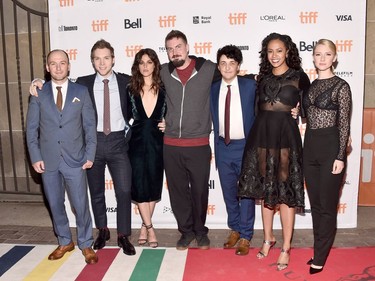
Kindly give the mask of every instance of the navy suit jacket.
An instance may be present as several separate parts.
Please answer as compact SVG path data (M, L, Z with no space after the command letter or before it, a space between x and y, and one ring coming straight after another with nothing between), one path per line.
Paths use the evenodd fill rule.
M128 100L126 88L128 83L129 83L130 77L129 75L114 72L115 75L117 80L120 98L122 113L125 121L128 126L130 129L130 125L128 123ZM76 83L86 86L88 88L89 92L94 108L95 112L96 122L98 117L97 113L97 109L94 94L94 85L96 77L96 73L91 75L79 77L77 78ZM127 142L130 138L131 134L129 129L129 131L126 135L126 140Z
M68 166L75 168L82 166L88 160L94 162L97 142L96 136L95 115L92 103L87 88L69 81L63 111L59 112L55 103L52 88L51 80L43 86L42 90L38 90L38 97L31 96L27 116L27 142L30 156L32 163L40 161L44 161L45 169L49 171L53 171L57 169L62 157Z
M241 104L245 138L247 138L253 124L255 117L254 111L255 107L256 84L255 80L238 76L237 75L240 94ZM213 83L211 87L210 101L211 113L212 117L213 125L215 148L215 160L217 164L218 157L220 157L220 153L217 148L218 148L219 134L219 96L222 79Z

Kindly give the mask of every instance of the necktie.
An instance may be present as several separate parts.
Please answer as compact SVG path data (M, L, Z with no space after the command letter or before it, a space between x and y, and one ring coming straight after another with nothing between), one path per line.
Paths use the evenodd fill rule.
M230 142L230 110L231 92L231 88L230 90L231 85L227 85L228 89L225 102L225 106L224 121L224 132L225 136L224 140L226 145L228 145Z
M56 105L59 111L61 112L62 110L62 94L61 90L62 88L61 86L57 86L56 88L57 90L57 94Z
M103 81L104 85L104 103L103 122L103 131L105 135L107 135L111 133L110 114L110 107L109 92L109 88L108 84L109 80L108 79L104 79Z

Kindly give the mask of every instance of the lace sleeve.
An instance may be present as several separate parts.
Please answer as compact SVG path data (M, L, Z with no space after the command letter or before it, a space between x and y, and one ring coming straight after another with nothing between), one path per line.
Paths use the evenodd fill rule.
M351 96L351 92L349 84L345 82L338 92L337 101L339 106L338 113L338 119L339 137L340 147L339 152L337 158L339 160L344 160L346 155L346 148L350 132L350 121L352 102Z
M306 96L310 87L310 83L311 84L309 79L305 72L301 71L301 74L299 82L300 96L300 114L302 118L305 118L306 116L305 110L303 104L303 100L304 96Z

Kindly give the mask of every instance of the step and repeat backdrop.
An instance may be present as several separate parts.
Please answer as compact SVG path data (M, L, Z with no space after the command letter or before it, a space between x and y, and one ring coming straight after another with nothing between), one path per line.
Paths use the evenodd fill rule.
M156 0L49 0L51 50L57 48L66 50L71 60L71 80L94 72L90 59L90 51L93 44L100 39L108 40L115 48L116 63L114 70L129 74L134 56L141 48L152 48L157 52L162 63L168 61L164 40L167 33L173 29L181 30L187 35L191 55L202 56L215 62L217 49L227 44L234 44L242 50L244 58L242 73L258 73L260 43L271 31L290 35L298 47L303 61L303 67L312 82L317 77L312 61L312 49L318 39L327 37L337 44L339 63L335 73L350 84L353 96L352 129L352 150L349 156L347 173L338 210L338 227L343 228L357 227L357 203L361 153L364 74L365 28L366 0L313 0L256 1L246 0L218 1L214 0L192 0L188 1ZM226 212L219 180L213 160L211 174L208 186L210 193L207 214L207 225L211 228L226 228ZM176 228L176 224L170 205L167 184L164 184L162 199L157 205L154 216L154 226L161 228ZM111 175L107 172L105 185L108 215L110 227L116 227L116 202ZM310 206L306 193L306 215L297 215L295 228L312 228ZM133 204L133 227L139 227L141 222L137 208ZM256 228L262 228L259 205L257 206ZM279 216L275 216L275 227L280 228ZM301 124L301 135L304 136L304 128ZM75 217L70 213L72 224Z

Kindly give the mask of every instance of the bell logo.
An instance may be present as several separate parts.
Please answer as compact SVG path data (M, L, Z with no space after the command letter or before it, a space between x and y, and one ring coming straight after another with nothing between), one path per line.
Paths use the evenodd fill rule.
M74 6L74 0L59 0L59 4L61 8L62 7Z
M308 76L310 81L314 81L317 77L317 73L315 69L305 69L305 72Z
M142 28L142 20L141 18L137 18L136 21L133 22L129 19L125 19L124 22L124 28L127 29L133 29Z
M195 54L209 54L211 53L212 43L213 42L204 42L202 43L195 43L194 46L194 50Z
M108 19L104 19L106 20L93 20L91 26L92 24L92 30L95 32L103 31L107 31L109 23L108 24Z
M353 40L336 40L335 44L338 52L351 52L353 44Z
M230 26L231 25L244 25L247 17L247 13L230 13L228 17Z
M70 61L75 61L77 58L77 49L67 49L66 52L68 55Z
M125 49L125 53L126 57L134 57L143 47L143 45L133 45L129 46L126 46Z
M159 26L162 28L166 28L175 27L176 20L176 16L174 15L170 15L168 16L159 16Z
M318 12L300 12L300 20L302 24L315 24L317 21L318 16Z

